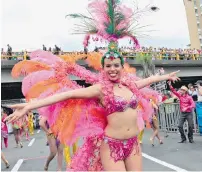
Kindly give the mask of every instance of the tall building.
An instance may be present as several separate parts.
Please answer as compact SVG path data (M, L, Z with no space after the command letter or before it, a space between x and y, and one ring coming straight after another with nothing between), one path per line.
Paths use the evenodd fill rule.
M190 40L190 46L191 48L202 49L202 0L184 0L184 3L186 11L188 25Z

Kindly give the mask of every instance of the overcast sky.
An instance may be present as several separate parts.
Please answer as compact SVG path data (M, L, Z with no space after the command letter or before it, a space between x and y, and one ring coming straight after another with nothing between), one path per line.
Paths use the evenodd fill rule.
M89 0L2 0L2 16L3 20L1 20L2 24L2 45L6 50L6 45L9 43L13 48L13 50L20 50L24 49L31 50L37 49L42 47L42 43L48 47L52 47L56 44L60 46L64 50L68 51L77 50L82 50L83 35L70 35L75 21L71 20L65 19L65 15L71 13L82 13L86 14L86 10ZM154 4L160 8L159 12L150 13L140 20L142 25L153 24L147 30L155 30L149 34L149 37L141 38L139 43L143 46L156 46L154 47L164 46L174 48L184 48L189 42L189 36L187 23L183 0L141 0L140 8L147 4ZM129 5L131 0L126 0ZM140 0L138 0L140 4Z

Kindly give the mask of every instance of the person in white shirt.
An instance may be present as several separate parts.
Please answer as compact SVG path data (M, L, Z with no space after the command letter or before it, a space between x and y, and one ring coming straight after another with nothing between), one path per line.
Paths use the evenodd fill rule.
M197 90L198 97L198 101L202 101L202 80L200 80L196 82Z
M199 85L198 87L199 95L202 96L202 86Z
M192 96L193 100L196 101L198 100L198 94L196 88L193 86L192 85L189 91L189 95Z
M190 82L188 85L188 94L191 95L191 91L192 93L191 89L193 86L192 82L191 84Z

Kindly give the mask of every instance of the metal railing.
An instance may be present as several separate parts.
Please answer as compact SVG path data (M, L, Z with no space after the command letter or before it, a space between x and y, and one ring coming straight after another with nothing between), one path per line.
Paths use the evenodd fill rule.
M24 103L27 101L24 99L12 99L8 100L1 100L1 105L10 105L20 103Z
M167 136L167 133L178 133L178 129L179 119L181 114L180 110L180 106L179 103L168 103L170 104L165 103L160 105L159 106L158 115L159 125L159 129L165 133ZM24 103L26 102L25 99L14 99L10 100L5 100L1 101L1 104L4 105L9 105L19 103ZM199 132L199 126L197 114L193 110L193 119L194 123L193 130L194 134L198 134ZM188 132L188 125L187 120L184 125L184 128L185 132ZM37 112L37 110L36 110L32 112Z
M164 131L166 133L170 132L174 133L178 133L179 132L178 129L179 119L181 114L180 110L180 106L179 103L172 103L168 104L161 104L159 107L158 115L159 125L160 130ZM193 114L193 119L194 123L193 130L194 134L199 133L199 130L198 119L197 115L194 109ZM184 125L184 128L185 132L188 132L188 125L187 120Z
M202 54L188 54L170 53L152 52L121 52L122 55L127 58L135 59L137 56L142 55L151 55L154 59L159 60L201 60L202 58ZM28 52L13 52L12 55L2 54L1 55L1 59L14 60L29 60ZM57 54L59 55L58 56L62 55L66 55L74 53L75 54L83 54L85 58L86 54L83 52L61 52Z

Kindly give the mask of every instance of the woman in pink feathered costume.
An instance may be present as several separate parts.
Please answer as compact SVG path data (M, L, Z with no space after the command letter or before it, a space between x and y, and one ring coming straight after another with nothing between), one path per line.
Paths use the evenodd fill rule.
M13 73L16 77L20 73L29 74L23 79L22 88L23 93L27 99L38 98L38 100L23 104L13 105L12 108L16 109L14 113L7 118L8 122L14 121L25 115L28 111L39 108L40 114L46 114L49 123L52 131L56 134L61 142L66 144L71 145L79 138L83 138L84 142L73 157L69 168L76 171L99 171L103 170L110 171L142 171L142 159L141 150L137 138L138 133L144 128L144 121L148 121L153 112L153 109L147 95L145 95L155 92L146 87L153 83L165 80L170 80L175 81L179 79L176 72L160 76L154 76L144 79L138 79L134 76L129 74L124 71L124 60L122 56L118 51L117 40L124 37L130 37L137 48L139 45L131 29L134 12L125 6L121 6L120 1L116 0L111 0L105 1L100 0L92 2L89 6L93 18L78 14L69 15L75 18L84 19L86 25L85 29L89 29L89 33L94 33L110 42L109 47L109 51L101 58L102 70L98 73L93 73L78 65L66 63L57 57L47 52L34 52L30 55L31 61L22 61L13 68ZM69 79L70 73L93 85L86 88L82 88L77 84ZM85 47L89 42L90 38L86 35L84 43Z
M118 170L125 171L142 171L142 161L141 150L137 140L137 136L140 130L142 130L144 123L141 121L147 120L152 113L152 108L149 101L145 99L141 89L155 82L158 82L164 80L170 80L174 81L179 80L175 72L166 75L158 76L154 76L134 82L130 76L123 72L123 58L116 52L111 50L104 55L102 60L103 70L100 75L96 84L87 88L80 88L59 93L40 100L18 105L14 105L11 107L16 109L14 113L7 118L10 122L22 117L30 110L37 109L46 106L50 106L49 110L46 109L47 114L52 108L52 113L49 117L49 119L55 110L58 111L57 106L59 106L58 101L66 105L64 106L71 108L72 101L86 99L86 111L88 108L88 115L83 111L83 116L77 117L77 122L74 132L82 128L83 131L75 137L84 137L84 144L73 157L71 167L74 170L82 170L86 171L93 170L99 170L114 171ZM100 108L103 116L106 120L106 123L98 120L98 115L91 113L90 115L90 105L92 110L94 108ZM56 133L63 139L61 135L64 131L65 125L61 121L60 129ZM73 120L68 117L68 111L65 116L61 119L65 122L65 117L69 120ZM70 141L65 139L66 143L70 143ZM61 118L56 116L52 118ZM86 124L80 121L86 121ZM81 133L85 132L86 128L86 134ZM76 109L74 113L76 115Z

